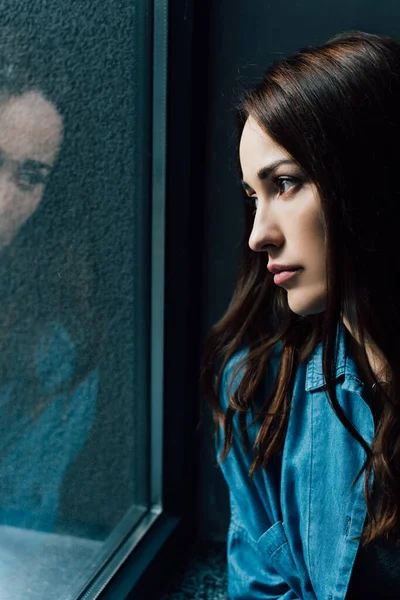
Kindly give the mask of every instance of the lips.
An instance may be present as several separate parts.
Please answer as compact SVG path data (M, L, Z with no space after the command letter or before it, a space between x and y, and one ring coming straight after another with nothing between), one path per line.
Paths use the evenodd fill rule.
M283 283L291 279L297 275L303 269L299 268L295 268L297 269L285 270L277 272L274 276L274 283L278 285Z
M287 265L281 264L275 263L277 264L271 264L267 266L268 270L274 274L274 283L278 285L282 284L296 276L299 272L303 270L302 266L296 265Z
M280 273L284 271L296 271L302 268L301 266L297 265L288 265L276 264L272 264L267 266L268 270L274 274L276 274Z

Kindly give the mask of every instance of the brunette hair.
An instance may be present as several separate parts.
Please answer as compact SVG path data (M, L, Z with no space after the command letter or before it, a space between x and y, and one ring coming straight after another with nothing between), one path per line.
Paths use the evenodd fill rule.
M203 387L214 411L215 421L224 425L224 442L221 460L225 459L232 445L233 419L237 412L244 445L248 444L245 419L264 378L273 351L280 349L280 363L273 387L253 422L260 422L260 428L254 446L254 458L250 474L258 467L266 468L271 456L282 448L286 433L294 380L298 365L322 342L323 368L330 402L342 424L365 450L366 460L356 480L364 473L364 493L367 505L368 523L361 537L361 543L366 544L379 537L398 539L400 534L400 306L398 224L394 217L400 202L400 188L396 180L400 151L400 44L389 37L350 30L334 37L321 46L304 48L292 55L274 62L259 85L245 96L238 107L238 136L250 114L264 130L291 155L318 188L327 230L327 304L324 313L302 317L290 311L284 290L275 285L265 267L265 255L249 250L248 241L254 219L252 208L246 208L243 246L234 293L226 313L212 328L205 341L201 372ZM378 383L376 400L377 424L371 449L340 408L335 391L337 326L345 313L352 330L358 332L363 349L367 334L385 357L392 375L389 392ZM219 403L222 378L227 363L244 347L245 355L234 370L228 391L229 405L225 415ZM375 379L364 348L361 357L371 378ZM232 385L239 371L244 372L233 396ZM372 500L377 489L385 491L378 505ZM373 489L369 478L372 472L376 480Z

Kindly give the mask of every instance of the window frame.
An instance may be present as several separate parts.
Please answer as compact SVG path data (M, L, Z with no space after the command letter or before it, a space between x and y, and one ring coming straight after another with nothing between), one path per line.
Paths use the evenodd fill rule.
M204 199L205 177L198 177L198 171L205 173L206 129L202 121L206 116L208 54L209 0L198 3L193 0L153 0L153 86L151 276L150 391L150 441L151 469L149 481L152 509L126 538L102 570L79 596L79 600L123 600L127 598L155 599L163 590L171 575L187 558L197 536L196 469L197 429L200 417L199 366L201 352L202 270L204 231ZM196 110L201 110L202 118L195 120ZM198 44L202 53L196 52Z

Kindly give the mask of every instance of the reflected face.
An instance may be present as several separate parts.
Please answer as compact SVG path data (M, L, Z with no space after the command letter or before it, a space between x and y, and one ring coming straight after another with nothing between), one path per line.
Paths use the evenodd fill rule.
M62 119L56 108L37 91L29 91L20 96L12 96L0 104L0 248L10 244L22 226L37 208L42 198L46 183L58 153L62 138Z
M240 144L240 160L243 176L243 184L250 203L254 205L255 211L253 228L249 240L249 246L253 251L267 253L269 270L274 265L285 265L297 270L290 271L274 276L274 281L286 290L289 307L295 313L304 316L321 312L326 308L326 241L323 215L319 196L315 184L308 180L301 169L284 149L276 144L259 126L253 118L249 117L244 126Z

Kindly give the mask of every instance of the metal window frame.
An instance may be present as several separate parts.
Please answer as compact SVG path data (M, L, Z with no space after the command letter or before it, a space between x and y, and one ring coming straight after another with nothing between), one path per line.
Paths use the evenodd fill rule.
M150 494L152 509L126 539L106 566L80 600L122 600L133 598L155 600L159 596L174 570L186 560L196 539L196 434L199 416L198 370L201 344L201 287L204 204L201 200L204 190L197 176L197 170L205 160L206 133L202 122L193 118L198 107L204 114L207 95L207 54L208 12L212 0L154 0L153 49L152 215L151 238L151 301L150 394L151 452ZM196 52L196 43L202 50L201 59Z
M152 136L151 187L152 191L151 214L151 239L150 294L151 298L150 321L151 325L150 338L150 409L149 413L150 457L149 495L150 509L120 545L109 560L79 596L79 600L94 600L101 598L123 599L131 592L160 549L173 532L179 522L176 517L167 517L163 513L162 474L163 452L164 353L164 310L166 186L167 65L168 49L168 0L153 0L152 89ZM134 567L129 569L129 575L124 574L121 580L115 581L116 577L128 560L132 561L134 555Z

